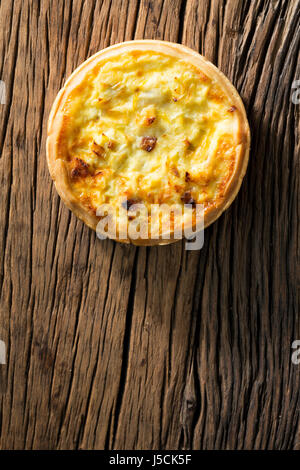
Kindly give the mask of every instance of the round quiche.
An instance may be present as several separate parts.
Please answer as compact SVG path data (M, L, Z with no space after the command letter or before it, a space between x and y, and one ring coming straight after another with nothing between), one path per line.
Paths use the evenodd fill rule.
M113 45L95 54L76 69L59 92L52 107L48 124L47 153L48 166L58 192L67 206L91 228L96 229L106 216L116 230L103 229L107 236L119 241L143 245L166 244L184 236L183 226L196 227L195 214L197 207L201 207L205 227L214 222L231 203L237 194L247 167L250 145L250 131L244 107L238 92L225 76L211 63L198 53L182 45L164 41L140 40ZM143 223L148 235L131 236L127 226L135 224L135 230ZM153 207L163 208L154 229ZM166 213L171 221L165 230L162 222ZM174 218L174 207L181 209ZM98 208L108 208L106 214Z

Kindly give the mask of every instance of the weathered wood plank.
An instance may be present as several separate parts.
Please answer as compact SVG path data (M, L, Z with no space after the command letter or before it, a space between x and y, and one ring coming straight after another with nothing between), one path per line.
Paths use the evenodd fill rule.
M291 101L292 83L299 75L299 2L248 2L218 2L207 2L207 7L188 1L184 42L195 47L200 43L200 51L217 64L238 87L247 106L252 132L252 151L248 173L239 197L227 214L212 228L215 252L206 264L215 266L215 270L206 269L200 310L201 314L200 338L197 353L197 372L200 385L199 408L194 417L193 444L196 448L285 448L299 445L297 426L299 415L299 371L290 361L290 346L294 337L299 337L299 323L295 316L296 289L297 207L297 186L296 157L299 150L299 122L296 115L298 111ZM196 21L193 28L189 16L196 18L205 12L202 29Z
M300 336L297 306L298 190L297 157L299 153L299 107L291 102L292 82L300 78L299 55L299 1L226 1L72 0L14 1L0 2L0 78L6 82L6 105L0 105L0 121L2 209L0 213L1 292L0 297L0 338L7 344L7 365L0 365L0 448L34 449L116 448L123 449L196 448L269 448L276 449L299 448L299 367L291 363L291 343ZM45 158L46 121L53 100L60 86L76 66L96 51L111 44L134 38L156 38L182 42L206 55L234 82L245 101L252 130L252 150L248 173L237 200L225 215L205 232L205 247L199 252L186 252L181 242L172 246L148 248L127 247L109 241L101 242L62 205L50 181Z

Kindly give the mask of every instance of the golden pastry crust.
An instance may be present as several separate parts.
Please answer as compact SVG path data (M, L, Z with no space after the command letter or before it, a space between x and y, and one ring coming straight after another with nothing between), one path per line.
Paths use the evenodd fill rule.
M163 41L141 40L117 44L99 52L80 65L68 79L58 94L52 107L48 122L47 159L50 173L59 194L68 207L91 228L95 229L100 219L96 214L97 205L107 202L116 205L124 195L133 202L169 204L198 202L204 205L204 227L208 226L227 209L236 196L247 168L250 146L250 131L244 107L239 94L226 77L212 64L196 52L182 45ZM141 245L165 244L176 241L171 227L169 240L163 239L160 232L158 239L135 239L114 237L119 241ZM194 226L192 214L187 224Z

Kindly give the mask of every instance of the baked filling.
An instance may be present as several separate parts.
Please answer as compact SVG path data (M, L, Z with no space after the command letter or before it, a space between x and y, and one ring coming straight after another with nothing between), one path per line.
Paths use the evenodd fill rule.
M227 190L234 175L245 136L240 130L241 114L237 108L236 96L232 95L223 87L219 76L202 70L185 57L166 53L159 50L130 48L103 58L99 57L78 82L65 90L65 97L60 106L60 125L56 135L55 159L61 160L66 168L69 189L74 200L89 213L95 216L98 207L104 204L128 210L132 204L141 203L148 208L153 204L181 205L190 204L193 208L198 204L202 204L206 212L222 205Z

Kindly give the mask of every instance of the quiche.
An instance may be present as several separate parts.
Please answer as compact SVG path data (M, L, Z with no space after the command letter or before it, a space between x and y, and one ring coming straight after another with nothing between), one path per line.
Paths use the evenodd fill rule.
M107 236L119 241L144 245L167 244L185 235L175 236L184 224L195 228L196 207L201 207L205 227L214 222L231 203L237 194L247 167L250 145L250 131L244 107L238 92L225 76L208 60L196 52L182 45L163 41L139 40L117 44L96 53L74 71L56 97L48 120L47 159L50 173L59 194L67 206L91 228L96 229L105 216L98 208L105 207L114 209L109 216L115 227L114 232L106 227ZM154 230L149 227L155 222L152 207L163 207L166 212L173 207L184 209L172 216L166 233L161 226L165 212L161 211ZM148 236L130 236L130 231L123 230L133 223L148 227ZM147 210L131 211L141 206Z

